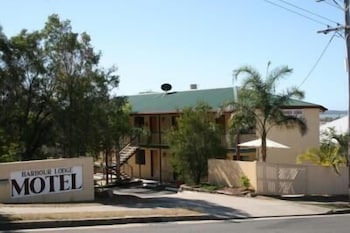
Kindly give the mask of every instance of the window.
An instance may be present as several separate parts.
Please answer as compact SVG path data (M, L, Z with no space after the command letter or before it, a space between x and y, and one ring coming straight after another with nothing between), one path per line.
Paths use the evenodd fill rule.
M141 129L144 125L144 117L141 117L137 116L135 117L134 118L134 126L136 127L140 127Z

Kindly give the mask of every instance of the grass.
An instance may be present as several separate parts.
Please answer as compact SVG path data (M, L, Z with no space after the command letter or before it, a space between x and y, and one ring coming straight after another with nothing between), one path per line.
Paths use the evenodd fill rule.
M204 184L200 184L198 188L205 190L203 191L208 191L210 192L221 189L222 187L223 189L223 186L219 186L211 184L203 183Z
M108 209L105 211L101 210L97 211L93 211L94 207L107 206L117 206L120 204L136 204L149 203L149 200L129 195L115 195L108 192L103 192L101 193L97 193L94 201L67 203L39 203L17 204L0 204L0 207L15 207L26 208L30 209L33 208L33 213L32 211L24 213L17 212L2 214L0 212L0 221L4 221L37 220L67 220L90 219L99 219L136 217L171 216L196 216L204 214L192 208L166 208L156 207L143 209L139 208L127 210L125 209L120 210L118 209L114 210ZM44 212L36 213L34 208L41 208L41 207L49 209L54 208L59 208L59 210L51 211L49 210ZM79 207L89 207L92 211L78 212L80 211ZM65 209L70 207L77 208L69 212L65 212Z
M26 203L10 204L6 204L0 203L0 208L3 207L29 207L27 208L34 207L53 207L51 208L58 207L71 207L72 205L75 206L89 206L104 205L101 203L94 202L90 201L92 202L79 202L61 203Z
M180 208L156 208L152 209L144 210L124 211L126 210L120 211L100 211L96 212L96 211L87 212L51 213L42 213L20 214L8 214L5 216L8 221L33 220L68 220L87 219L110 218L119 218L136 217L165 216L163 217L170 216L192 216L202 214L198 212L193 210L184 209Z
M318 203L312 205L328 208L333 209L350 209L350 205L348 204L342 203L338 203L332 204L334 203L320 204L316 204Z

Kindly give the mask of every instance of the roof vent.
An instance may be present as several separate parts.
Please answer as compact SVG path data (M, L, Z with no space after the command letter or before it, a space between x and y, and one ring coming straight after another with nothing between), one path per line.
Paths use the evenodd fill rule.
M190 84L190 89L192 90L196 90L198 88L197 84Z

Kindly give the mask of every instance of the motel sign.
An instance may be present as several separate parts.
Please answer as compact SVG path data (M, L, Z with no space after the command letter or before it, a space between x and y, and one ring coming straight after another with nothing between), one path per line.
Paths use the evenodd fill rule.
M50 168L20 171L12 172L10 176L11 198L17 198L36 195L51 194L56 193L73 191L82 189L83 180L82 177L82 166L75 166L71 167L66 167Z

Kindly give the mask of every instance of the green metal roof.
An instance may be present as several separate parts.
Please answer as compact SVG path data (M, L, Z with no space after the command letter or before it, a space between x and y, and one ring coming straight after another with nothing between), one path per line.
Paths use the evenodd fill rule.
M185 107L193 106L200 102L204 102L208 104L214 109L220 108L225 104L231 102L233 99L233 90L232 86L227 88L204 89L200 90L191 90L174 92L162 93L157 93L143 94L127 96L128 100L132 107L132 112L135 113L151 114L160 113L173 113ZM297 100L291 100L289 104L286 108L300 107L309 108L320 108L321 110L325 110L325 108L319 105Z

